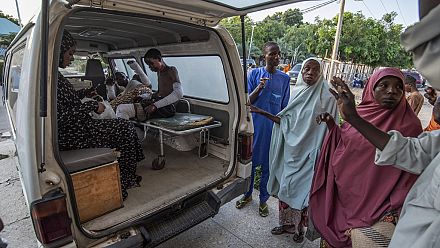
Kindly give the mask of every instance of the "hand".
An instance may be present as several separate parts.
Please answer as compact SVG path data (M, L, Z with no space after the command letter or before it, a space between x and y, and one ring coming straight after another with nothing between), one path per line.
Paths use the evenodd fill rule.
M259 108L254 106L255 105L250 105L250 111L253 113L260 113L261 112L261 108L260 110Z
M150 105L145 108L146 113L147 112L148 113L152 113L156 111L157 109L157 107L153 104Z
M316 119L317 124L319 125L323 122L325 122L327 125L327 127L329 130L333 128L336 124L334 119L329 113L325 112L317 116Z
M428 102L432 105L434 105L437 99L437 94L434 88L430 87L427 87L425 90L426 93L424 95L428 100Z
M96 89L93 87L86 89L84 91L85 96L89 98L93 97L93 96L97 95Z
M260 82L258 86L260 90L264 88L265 88L266 84L266 81L270 79L268 78L260 78Z
M316 121L319 126L322 122L326 123L329 123L333 121L334 123L334 119L333 118L329 113L325 112L326 113L322 113L316 117Z
M333 77L331 81L331 83L334 87L337 90L329 89L336 99L339 110L343 119L350 123L353 119L355 119L359 116L356 110L355 103L355 98L353 94L348 87L343 81L342 79L337 77Z
M98 102L98 108L95 112L98 114L100 114L104 112L105 108L106 108L104 104L100 102Z

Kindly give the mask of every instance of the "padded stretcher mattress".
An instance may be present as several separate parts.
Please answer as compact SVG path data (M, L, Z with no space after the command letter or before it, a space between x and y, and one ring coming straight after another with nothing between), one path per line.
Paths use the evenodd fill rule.
M177 113L173 116L168 118L160 118L150 119L149 122L154 125L166 128L177 131L181 131L204 126L212 123L215 119L211 116L208 116L195 114L185 113Z

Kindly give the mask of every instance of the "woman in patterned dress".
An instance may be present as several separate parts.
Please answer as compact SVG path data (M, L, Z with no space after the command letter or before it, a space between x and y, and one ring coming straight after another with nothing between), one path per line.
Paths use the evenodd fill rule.
M91 89L86 89L75 91L71 83L60 73L58 73L57 94L58 141L60 150L70 150L86 148L96 148L105 147L114 148L121 153L118 159L120 170L120 175L123 200L128 196L127 189L138 186L142 178L136 175L136 170L137 162L141 161L144 157L141 145L138 139L133 125L128 121L121 119L92 119L89 113L93 111L99 114L103 112L105 108L104 104L94 101L88 101L81 104L81 99L85 96L91 93ZM64 30L60 51L59 68L66 68L73 60L73 54L75 53L76 43L72 36Z

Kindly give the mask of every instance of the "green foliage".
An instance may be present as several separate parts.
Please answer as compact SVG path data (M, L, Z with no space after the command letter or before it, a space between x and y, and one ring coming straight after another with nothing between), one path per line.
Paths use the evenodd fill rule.
M17 33L9 33L11 34L4 35L0 35L0 46L7 46L5 47L9 46L13 39L15 38L16 34Z
M339 60L372 66L387 66L403 68L409 68L413 67L411 56L400 46L400 35L403 31L403 25L393 23L397 15L394 11L384 15L381 20L367 18L360 12L355 13L345 12L339 47ZM330 57L332 52L336 30L338 15L331 19L315 19L315 23L303 23L303 17L299 9L290 9L284 12L278 12L267 17L261 22L255 24L252 49L251 53L252 57L258 57L261 53L262 46L269 41L276 41L280 46L282 57L292 59L310 56L312 54L322 57ZM240 52L241 48L241 29L239 16L222 20L221 24L227 28L236 42ZM252 20L246 16L245 23L247 41L248 45L252 29Z
M300 10L296 8L297 9L289 9L282 13L281 20L285 26L297 26L303 24L303 16Z
M256 167L254 180L254 189L260 190L259 189L259 187L261 179L262 169L261 171L261 167L260 165Z
M2 81L3 77L4 62L5 61L0 59L0 83Z
M1 9L0 12L0 18L5 18L19 26L20 26L19 20L15 18L12 16L6 14L5 15Z

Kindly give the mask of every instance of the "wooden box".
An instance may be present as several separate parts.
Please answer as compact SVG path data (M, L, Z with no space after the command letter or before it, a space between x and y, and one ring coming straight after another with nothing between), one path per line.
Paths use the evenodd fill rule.
M117 162L115 162L75 173L71 175L73 183L80 221L82 223L122 207L122 201L119 166Z

